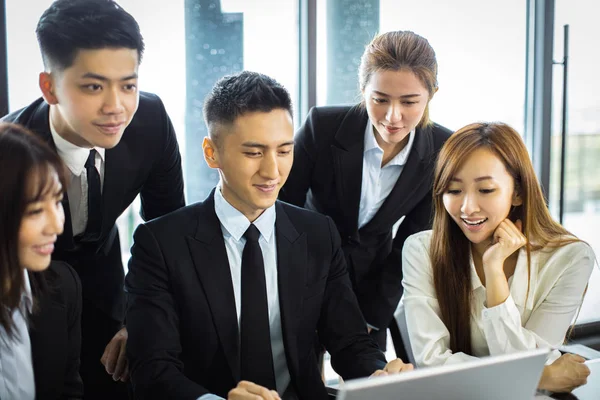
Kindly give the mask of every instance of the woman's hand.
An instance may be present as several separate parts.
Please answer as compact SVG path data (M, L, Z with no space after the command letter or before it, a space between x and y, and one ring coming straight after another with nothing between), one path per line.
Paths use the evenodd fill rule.
M508 219L504 219L496 229L493 235L491 246L483 253L482 260L485 274L503 272L504 261L511 255L526 244L526 239L522 232L522 222L518 220L514 223Z
M585 359L579 355L569 354L564 354L551 364L545 367L538 386L539 389L546 390L557 393L566 392L570 392L576 388L587 383L587 378L591 372L585 363Z

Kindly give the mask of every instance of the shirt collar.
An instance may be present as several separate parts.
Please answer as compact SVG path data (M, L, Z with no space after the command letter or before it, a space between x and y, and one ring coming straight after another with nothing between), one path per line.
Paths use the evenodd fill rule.
M26 311L31 312L33 304L33 299L30 281L29 279L29 275L27 269L23 269L24 277L24 289L25 289L21 296L21 303L23 307L25 307Z
M403 166L405 165L413 145L415 134L415 130L412 130L409 134L409 140L406 146L392 159L384 166L392 165ZM375 138L375 134L373 126L369 119L365 132L364 143L364 149L365 153L373 150L377 149L382 153L383 151L377 142Z
M215 205L215 211L224 229L237 241L239 241L250 225L250 221L238 210L234 207L223 197L220 184L215 191L214 199ZM274 227L276 219L275 204L265 210L253 223L258 229L266 242L270 243L273 236Z
M59 155L72 173L76 176L80 176L85 166L85 162L89 156L90 148L83 148L75 145L66 140L59 135L53 125L51 119L49 122L51 133ZM105 148L94 147L104 162L105 159Z

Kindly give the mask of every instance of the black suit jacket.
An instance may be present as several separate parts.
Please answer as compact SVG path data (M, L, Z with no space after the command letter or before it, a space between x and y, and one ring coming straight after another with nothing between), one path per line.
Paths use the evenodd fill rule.
M126 284L129 298L127 316L129 339L127 348L136 399L195 399L208 392L224 397L240 380L238 323L231 274L220 223L214 210L213 192L206 201L185 208L137 228ZM283 340L292 385L301 399L313 400L326 399L327 395L319 371L314 347L317 331L319 338L331 354L333 367L346 379L367 376L385 365L385 358L368 334L348 277L337 231L330 218L277 201L275 230L277 247L278 279Z
M299 206L305 206L307 198L317 210L333 219L340 233L351 279L363 314L368 323L379 328L386 328L390 323L402 293L402 275L401 252L405 239L412 234L430 228L431 222L432 196L431 192L435 159L440 148L452 132L439 125L417 130L411 151L400 177L379 210L365 226L358 228L358 219L361 191L365 128L369 120L365 107L357 106L322 107L313 108L304 124L297 132L295 138L294 163L289 177L280 194L280 199ZM405 217L393 240L392 227L403 216Z
M37 400L76 399L83 399L83 386L79 373L81 337L81 311L82 307L81 284L74 270L67 263L53 261L48 269L42 272L29 273L35 304L34 311L30 317L29 326Z
M97 242L83 244L74 242L68 199L66 195L63 203L66 217L64 233L58 238L53 259L65 261L77 271L82 281L83 296L112 318L119 321L123 319L125 298L123 288L124 276L119 238L115 221L137 196L141 194L142 216L146 221L184 206L183 181L180 155L174 130L161 100L155 95L141 92L139 107L118 145L106 150L103 192L103 218L100 238ZM3 120L19 123L33 131L55 148L49 126L49 105L41 98L30 105L3 118Z

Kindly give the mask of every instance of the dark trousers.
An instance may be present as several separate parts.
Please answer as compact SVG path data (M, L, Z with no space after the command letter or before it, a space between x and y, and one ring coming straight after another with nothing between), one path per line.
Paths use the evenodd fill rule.
M127 400L129 396L127 384L113 381L112 376L108 374L100 361L106 346L117 332L122 326L120 322L114 320L107 315L90 302L84 298L82 305L82 340L80 373L84 384L84 398L87 400L103 399L101 400Z

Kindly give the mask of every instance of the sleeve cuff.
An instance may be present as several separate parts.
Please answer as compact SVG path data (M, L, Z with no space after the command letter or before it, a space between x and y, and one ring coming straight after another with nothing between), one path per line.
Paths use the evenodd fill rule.
M502 303L496 306L489 308L488 309L485 303L481 313L481 317L483 321L488 321L501 319L512 318L518 316L520 321L520 314L510 293L506 300Z

